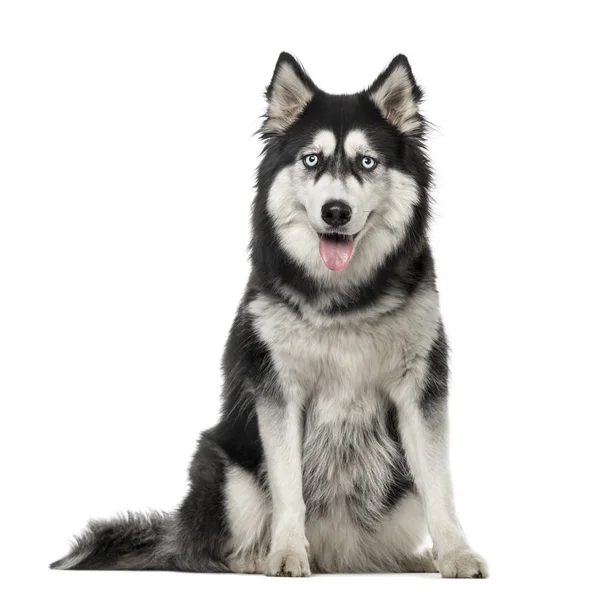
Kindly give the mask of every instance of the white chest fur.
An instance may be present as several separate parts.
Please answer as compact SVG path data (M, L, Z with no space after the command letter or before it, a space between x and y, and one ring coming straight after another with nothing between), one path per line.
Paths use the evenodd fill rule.
M388 507L388 498L394 488L405 487L410 478L396 427L396 410L389 398L389 391L405 380L421 372L438 327L437 295L431 290L416 297L399 311L369 319L358 315L354 318L318 316L317 322L300 315L284 304L265 296L258 297L249 306L259 336L269 349L283 393L288 394L287 401L302 403L306 411L303 441L303 488L308 515L312 519L334 514L350 514L350 521L368 529L373 528Z
M358 408L367 409L360 399L376 390L385 390L414 368L418 362L426 357L437 333L439 318L436 292L430 289L413 296L401 310L367 319L362 315L325 317L319 316L317 322L299 314L284 304L266 296L258 296L249 306L258 334L270 352L282 387L299 388L304 398L328 398L330 402L344 404L344 409Z

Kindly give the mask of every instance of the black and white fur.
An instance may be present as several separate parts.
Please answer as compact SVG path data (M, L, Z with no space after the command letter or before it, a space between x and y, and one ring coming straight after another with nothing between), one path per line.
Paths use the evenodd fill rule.
M367 90L353 95L330 95L317 88L292 55L282 53L266 93L268 106L262 129L265 148L257 177L257 192L253 207L250 279L230 333L223 360L224 385L221 421L202 435L189 472L189 493L177 510L170 514L128 515L116 520L92 521L67 556L51 566L60 569L154 569L264 573L268 575L305 576L315 572L437 572L446 577L486 577L488 571L483 559L469 548L455 514L447 458L447 344L439 311L433 261L427 236L431 174L424 146L426 124L418 109L422 95L405 57L399 54ZM329 270L318 253L319 237L332 231L322 217L322 206L332 199L343 201L351 210L351 221L332 230L354 239L353 255L344 271ZM307 168L303 158L316 154L317 168ZM375 160L374 170L362 169L364 155ZM434 551L422 547L430 534Z

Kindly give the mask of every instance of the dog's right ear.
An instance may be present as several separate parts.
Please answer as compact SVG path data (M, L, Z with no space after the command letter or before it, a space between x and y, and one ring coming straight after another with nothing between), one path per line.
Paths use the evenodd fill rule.
M266 91L268 106L262 130L265 135L281 135L297 120L313 96L317 88L302 67L294 57L288 53L282 52L279 57L270 83Z

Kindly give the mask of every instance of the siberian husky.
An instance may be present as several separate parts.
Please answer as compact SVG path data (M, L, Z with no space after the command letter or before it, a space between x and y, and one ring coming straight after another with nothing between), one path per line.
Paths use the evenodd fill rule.
M444 577L483 578L489 574L484 560L470 549L455 513L447 457L447 343L440 314L433 262L428 237L431 171L425 148L426 123L420 112L422 94L405 56L399 54L365 91L348 95L331 95L319 89L292 55L281 53L266 93L267 109L261 130L264 145L252 215L251 274L230 333L222 361L224 380L221 422L201 435L189 475L189 492L177 510L170 513L130 514L115 519L91 521L66 557L50 565L57 569L123 569L255 573L277 576L307 576L311 573L366 572L440 572Z

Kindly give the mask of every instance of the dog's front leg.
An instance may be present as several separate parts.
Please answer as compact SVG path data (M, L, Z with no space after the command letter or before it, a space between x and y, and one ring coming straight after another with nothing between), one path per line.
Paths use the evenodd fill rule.
M302 488L302 407L298 399L289 394L285 399L262 398L258 401L257 410L259 429L265 456L268 480L272 501L271 544L265 570L267 575L297 577L310 575L308 556L308 546L305 534L305 507Z
M399 413L399 429L407 460L418 490L422 497L429 529L434 546L434 554L443 577L456 578L483 578L489 576L485 561L469 547L455 512L448 460L447 404L445 393L438 394L438 386L432 391L428 389L423 378L419 380L413 371L392 391Z

